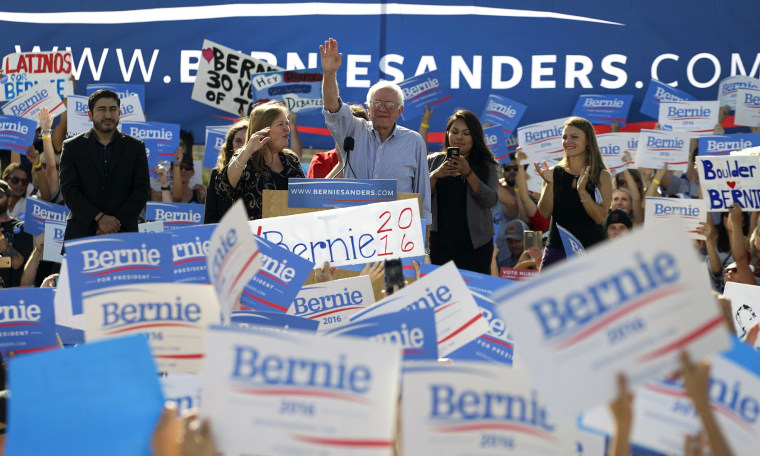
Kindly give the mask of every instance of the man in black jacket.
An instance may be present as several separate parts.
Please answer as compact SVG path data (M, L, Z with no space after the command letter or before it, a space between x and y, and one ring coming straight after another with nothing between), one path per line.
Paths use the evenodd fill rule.
M98 90L89 97L88 104L89 110L88 115L93 124L93 129L64 142L60 166L60 188L66 204L71 210L64 235L65 240L103 234L122 232L136 232L138 228L138 217L149 198L149 172L145 146L142 141L117 130L120 113L120 101L117 94L108 90Z

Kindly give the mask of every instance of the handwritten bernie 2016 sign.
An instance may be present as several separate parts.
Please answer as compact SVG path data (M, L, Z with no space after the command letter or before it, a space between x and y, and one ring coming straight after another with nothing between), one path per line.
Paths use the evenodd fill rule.
M719 156L707 157L699 156L698 161L698 169L703 196L709 205L708 210L722 212L728 211L732 207L734 202L739 203L744 210L756 211L760 209L760 159L756 156Z
M275 100L282 101L290 111L295 112L322 109L323 103L321 90L322 78L322 72L315 70L290 70L282 72L273 72L253 75L251 82L256 100Z
M236 115L241 113L246 114L251 110L253 99L251 88L251 78L253 74L284 70L275 66L209 40L204 40L196 80L194 84L191 99Z
M359 264L390 258L403 258L424 255L424 239L422 235L418 199L405 199L391 202L384 202L311 213L261 219L249 222L250 229L254 233L319 265L326 261L335 266ZM308 231L302 228L309 227Z

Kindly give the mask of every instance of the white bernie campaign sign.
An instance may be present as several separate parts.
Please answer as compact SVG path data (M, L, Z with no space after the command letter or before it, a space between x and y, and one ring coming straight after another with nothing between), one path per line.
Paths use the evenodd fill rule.
M701 430L701 423L691 400L680 383L660 381L649 381L632 391L633 395L633 417L631 442L638 445L666 454L682 454L685 435L695 435ZM608 405L605 404L583 413L579 425L582 429L594 432L601 432L609 436L614 435L614 422Z
M617 394L615 376L619 373L627 374L631 386L678 368L680 350L688 350L695 360L727 347L728 342L722 317L713 300L704 264L698 261L693 247L678 225L664 224L654 229L646 229L606 242L590 251L586 256L574 258L543 272L537 279L498 291L493 296L499 316L509 322L516 344L520 347L519 360L529 371L539 391L543 395L556 419L561 420L572 417L592 406L611 401Z
M287 216L260 219L249 222L250 229L253 233L318 265L328 261L334 266L361 264L391 258L414 257L424 255L424 242L418 200L414 198Z
M635 155L638 143L638 134L634 133L608 133L597 135L597 141L604 161L610 171L613 175L621 173L627 169L631 162L625 160L625 153L629 152L631 160Z
M200 417L213 423L211 430L219 451L225 454L250 454L372 456L388 456L393 453L394 435L398 397L401 350L399 346L374 343L351 337L325 337L303 334L266 332L248 329L211 327L207 336L207 357L201 376L202 397Z
M760 313L760 287L754 285L744 284L736 282L727 282L723 294L723 295L731 301L731 310L734 326L737 336L743 337L754 324L760 321L758 317Z
M83 309L85 317L85 337L88 342L106 338L121 337L138 333L147 335L159 371L198 373L204 357L205 339L208 324L220 324L220 308L213 289L210 285L166 283L137 283L106 288L83 293Z
M574 442L564 439L558 424L553 418L544 399L538 394L524 370L500 365L477 362L457 362L452 366L425 363L405 368L402 397L403 455L476 455L480 456L519 455L574 455Z
M140 102L139 94L133 94L120 100L121 105L120 108L120 121L127 122L145 122L145 117L143 108Z
M88 115L88 97L77 95L70 95L67 99L67 138L69 138L88 131L92 128L92 123Z
M666 164L669 170L674 171L685 171L689 157L689 150L690 138L688 133L653 130L641 130L639 140L635 161L637 167L657 169L663 169Z
M738 95L738 91L742 89L760 89L760 80L754 77L742 75L737 75L735 76L727 77L719 82L718 91L718 99L720 107L727 106L732 110L736 110Z
M41 82L29 90L5 104L2 108L3 114L24 118L35 121L39 126L39 112L42 107L47 107L52 118L66 111L66 107L58 94L54 85L49 82Z
M350 317L352 323L368 318L408 309L435 308L435 317L439 357L444 357L490 330L489 325L452 260L408 286Z
M262 266L262 259L258 246L247 225L247 213L240 199L226 213L212 234L210 239L207 257L207 268L210 282L216 290L225 324L229 323L230 315L234 306L246 285Z
M703 134L712 134L718 121L719 106L717 101L672 101L670 102L662 102L659 106L659 122L663 131L682 131Z
M744 89L738 91L737 101L734 120L736 125L741 125L753 127L760 126L760 90L756 89Z
M644 224L645 228L652 228L666 221L674 219L680 220L683 224L684 230L684 234L690 239L700 239L704 240L705 236L698 233L697 230L699 223L706 220L707 207L704 199L652 197L646 197Z
M375 303L374 292L369 275L360 275L360 276L307 285L302 287L287 312L288 314L319 321L317 332L321 334L348 325L350 316Z
M744 211L760 211L760 158L753 155L731 155L729 156L697 157L697 166L703 197L707 204L707 210L714 212L727 212L736 201L741 205Z

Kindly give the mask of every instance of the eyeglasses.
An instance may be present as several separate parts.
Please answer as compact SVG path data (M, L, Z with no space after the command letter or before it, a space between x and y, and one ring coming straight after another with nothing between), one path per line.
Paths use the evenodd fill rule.
M510 171L517 171L517 166L515 165L511 166L504 166L503 168L505 172Z
M18 184L20 183L23 185L28 185L29 181L29 179L25 178L21 178L14 176L13 176L9 178L10 183L14 184Z
M391 101L385 101L385 102L378 100L370 100L370 105L375 108L380 108L381 106L385 108L385 109L389 111L394 110L398 107L398 104Z
M180 170L185 171L194 171L194 169L193 167L185 166L180 166Z

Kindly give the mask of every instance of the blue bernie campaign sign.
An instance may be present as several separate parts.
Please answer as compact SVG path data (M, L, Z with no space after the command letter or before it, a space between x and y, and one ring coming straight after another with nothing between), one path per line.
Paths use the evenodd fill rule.
M577 256L581 256L585 255L585 250L583 246L579 240L570 232L566 229L557 224L557 226L562 241L565 252L567 258L571 258Z
M82 314L82 293L105 287L134 283L163 282L174 282L174 274L172 264L172 241L169 233L120 233L116 234L91 237L65 242L66 256L68 266L73 315Z
M633 99L633 95L621 95L581 95L573 110L572 115L585 118L595 125L608 125L617 120L624 127Z
M398 84L401 88L404 95L404 108L401 114L404 120L413 119L422 115L426 105L431 109L448 100L450 97L444 89L440 79L438 70L435 70L406 79Z
M262 265L259 270L245 286L240 300L241 304L255 311L275 311L286 313L304 283L315 266L313 262L307 260L291 251L261 237L255 236L262 258Z
M698 140L698 155L702 156L713 155L730 155L730 152L737 151L753 147L760 146L760 133L745 133L743 134L714 135L700 136Z
M514 342L505 321L501 319L494 309L496 303L478 293L473 292L473 296L485 319L488 323L489 331L446 356L455 360L472 360L496 362L512 366L514 351Z
M54 297L54 288L7 288L0 290L0 300L2 312L0 316L0 351L5 352L12 351L17 354L49 350L57 347L57 342L55 334Z
M202 224L204 215L205 205L194 203L178 203L148 202L146 205L146 214L145 216L147 221L162 221L165 230L172 230L189 226Z
M148 150L149 166L151 170L161 161L174 161L173 157L179 145L179 136L180 124L157 122L125 122L121 124L122 132L142 140Z
M354 206L373 203L397 200L397 184L395 180L383 179L360 180L354 179L289 179L288 190L288 206L292 208L334 208Z
M507 324L494 312L495 303L489 297L498 289L516 284L517 282L475 272L461 269L459 271L466 285L471 292L489 327L488 331L459 349L446 356L451 359L489 361L511 365L513 359L514 341L510 335Z
M210 284L207 268L207 257L211 236L217 224L208 224L179 228L171 231L172 239L172 248L174 272L174 281L180 283Z
M293 70L253 74L251 81L255 100L276 100L284 102L289 110L296 113L312 110L321 110L323 106L321 86L322 82L322 72L318 69L306 69L302 70Z
M505 138L511 136L515 131L520 120L528 107L520 103L503 96L494 94L490 94L486 102L485 107L481 115L480 119L484 126L491 126L500 125L502 129Z
M119 98L122 99L133 95L137 95L140 101L141 106L144 112L146 108L145 97L145 84L120 84L98 83L93 84L87 84L86 89L88 97L97 90L104 89L110 90L118 94Z
M696 101L695 97L686 92L659 81L652 79L642 101L640 112L645 115L655 119L659 119L659 105L661 102L682 101Z
M0 115L0 149L6 149L25 154L29 148L33 144L37 123L36 121L21 117L5 115Z
M70 211L67 207L53 203L47 202L37 198L27 198L27 204L24 231L34 236L45 233L45 222L66 223L67 218Z
M235 311L231 313L230 321L234 325L249 328L263 327L274 328L285 330L297 330L304 331L316 334L319 325L319 321L278 312Z
M434 308L423 308L418 309L395 312L353 321L347 325L329 333L332 336L351 336L364 337L379 343L394 343L400 345L403 349L403 361L434 360L438 359L437 338Z
M510 161L510 156L509 158L510 151L508 150L506 138L504 136L502 128L500 125L496 125L484 129L484 134L486 146L489 148L496 159L501 165Z
M205 142L204 157L202 167L211 169L215 168L217 163L218 158L225 141L226 134L230 127L228 126L207 126L206 129Z
M151 439L164 403L164 399L155 364L144 334L84 344L75 349L55 350L12 359L9 371L9 384L13 391L13 406L9 408L9 422L13 422L13 431L7 434L5 454L46 455L75 455L152 456Z

